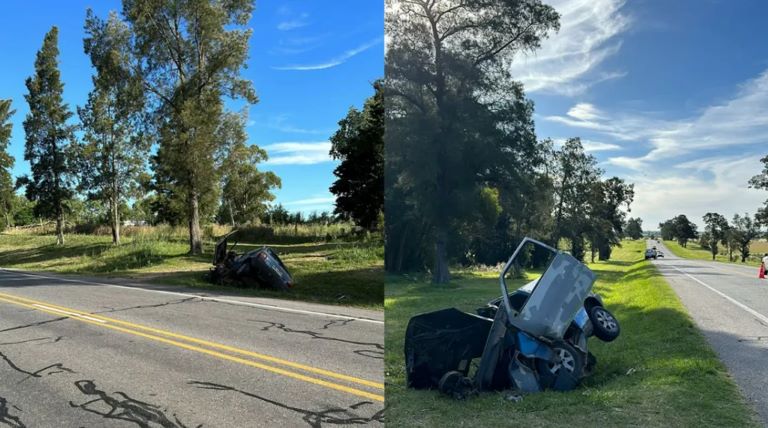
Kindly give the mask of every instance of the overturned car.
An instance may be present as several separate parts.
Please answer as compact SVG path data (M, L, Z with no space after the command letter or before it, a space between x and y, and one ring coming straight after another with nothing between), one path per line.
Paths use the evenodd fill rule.
M600 297L590 292L596 276L585 265L568 254L530 238L524 238L500 274L501 296L471 314L452 308L415 316L410 320L406 331L405 344L407 386L418 389L436 388L456 398L464 398L478 391L514 389L524 392L537 392L545 389L568 390L575 388L594 368L597 359L587 349L587 339L593 335L605 341L617 339L620 330L618 322L604 306ZM511 293L507 289L505 278L524 246L529 242L552 252L554 256L545 272L536 280ZM470 367L476 358L480 362L470 378Z
M228 240L237 231L233 231L225 236L217 243L214 254L213 267L207 276L208 280L219 285L232 285L240 287L262 287L285 291L289 290L294 285L294 281L287 269L277 254L267 246L239 255L233 250L237 243L228 248Z

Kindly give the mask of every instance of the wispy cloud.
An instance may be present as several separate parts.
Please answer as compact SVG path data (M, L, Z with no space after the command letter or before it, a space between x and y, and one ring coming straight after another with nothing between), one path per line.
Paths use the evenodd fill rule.
M541 48L532 53L518 55L511 67L512 76L524 83L527 92L551 92L566 95L574 95L582 93L591 86L600 82L623 77L626 73L619 71L597 71L598 67L609 57L619 51L622 43L615 38L629 27L630 19L621 10L626 0L554 0L549 2L561 15L561 30L542 42Z
M616 144L595 141L581 138L581 141L584 151L589 152L601 152L605 151L618 150L622 147ZM565 143L566 139L562 138L552 139L556 147L561 147Z
M333 204L335 201L335 197L329 196L331 197L315 197L286 202L282 205L289 206L314 206L328 204Z
M320 135L329 136L335 131L332 129L317 129L301 127L290 123L288 115L280 114L281 115L272 116L264 121L250 120L247 124L249 127L254 126L260 126L276 130L284 133L293 134Z
M282 142L269 145L262 147L269 153L269 159L264 163L270 165L307 165L332 161L329 152L331 148L331 143L327 141L321 142Z
M288 31L296 29L307 26L309 22L308 23L309 13L302 13L297 17L278 23L277 29L281 31Z
M607 113L590 104L581 103L574 106L563 116L546 116L545 120L592 131L626 141L636 141L646 145L649 149L644 155L632 157L622 156L612 158L607 161L615 165L638 170L646 168L649 163L659 160L674 158L691 153L744 146L764 146L768 140L768 69L757 77L740 86L735 95L723 103L706 107L697 116L676 120L659 119L648 115L633 113Z
M382 43L384 37L378 37L355 48L348 50L341 54L326 61L314 64L296 65L292 65L273 67L273 69L280 70L306 71L326 69L338 66L344 63L353 57L373 47Z

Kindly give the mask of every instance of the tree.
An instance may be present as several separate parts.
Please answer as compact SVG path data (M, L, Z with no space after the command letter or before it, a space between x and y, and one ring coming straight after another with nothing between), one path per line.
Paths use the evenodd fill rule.
M385 201L387 216L387 268L404 265L402 257L408 247L412 255L432 254L432 283L447 283L450 278L448 267L450 235L475 216L470 207L476 206L483 193L479 190L501 175L500 171L506 167L518 185L529 171L525 154L537 151L532 119L532 104L524 97L522 86L509 74L508 65L516 53L537 48L542 38L558 27L558 13L538 0L493 2L456 0L386 0L385 28L388 38L385 66L387 164Z
M221 156L224 160L221 166L222 170L222 198L218 216L220 220L225 220L233 225L256 222L267 209L267 203L276 197L270 192L274 188L280 188L281 180L272 172L260 172L255 165L267 159L267 152L257 146L246 144L247 136L245 131L246 119L242 114L229 113L224 116L219 132L219 138L227 142L226 153Z
M635 240L642 238L643 234L642 225L642 219L638 217L639 218L629 218L626 225L624 229L625 233L630 239Z
M342 161L333 171L337 179L330 188L330 192L336 196L335 213L346 219L351 219L360 226L373 231L378 227L378 221L383 210L384 197L384 105L382 81L373 83L375 94L366 100L362 111L351 108L346 117L339 122L339 129L331 138L332 147L330 153L333 158Z
M768 155L759 160L763 165L763 169L760 174L753 176L749 181L749 186L753 188L768 190ZM768 227L768 200L766 200L763 207L759 208L757 213L755 214L755 218L758 223Z
M760 236L760 230L758 221L752 219L746 212L743 217L735 214L732 220L731 230L737 248L740 253L742 263L744 263L750 254L750 245L751 241Z
M712 255L712 260L715 260L718 250L718 242L719 242L726 246L726 234L729 226L725 217L717 213L708 213L703 216L703 220L706 225L705 230L708 236L708 243L710 251Z
M109 222L112 232L112 240L115 245L120 244L120 206L126 203L128 197L136 196L139 185L139 176L145 170L149 149L148 139L141 133L144 98L142 82L130 69L128 59L130 52L130 30L113 12L106 21L99 20L89 8L85 25L84 49L96 71L92 79L94 88L89 95L86 106L78 110L84 132L80 172L81 188L87 192L89 198L104 201L109 211Z
M74 140L73 127L66 122L72 115L63 99L63 85L58 68L58 29L54 26L45 36L42 48L37 54L35 62L35 74L26 80L27 93L25 98L29 105L29 111L23 123L26 136L25 159L30 162L31 177L23 177L19 184L26 185L26 194L29 199L38 202L35 206L35 214L41 217L54 218L56 222L57 245L64 245L64 216L74 192L76 166L70 142Z
M11 226L11 219L15 200L14 183L11 173L11 169L14 164L14 158L7 152L12 130L12 124L9 118L16 112L11 109L11 99L7 100L0 100L0 212L5 218L5 225L0 224L0 228Z
M625 183L621 178L613 177L604 181L597 181L593 183L591 196L588 201L589 206L587 231L590 241L590 245L593 263L595 252L599 255L599 260L609 260L613 246L619 245L623 231L624 221L626 214L622 209L624 205L628 210L634 198L634 185Z
M663 222L659 224L661 239L664 240L674 240L675 236L675 228L674 219L670 219Z
M221 123L223 111L223 97L241 98L252 104L258 101L251 82L238 76L248 56L248 41L252 31L243 28L249 21L254 7L253 0L233 0L220 2L184 0L123 0L123 13L130 26L135 43L133 65L156 104L155 115L158 138L156 161L162 168L173 190L184 201L189 230L190 254L202 253L201 220L201 199L210 194L220 181L219 171L215 167L215 154L220 151L222 142L214 136Z
M674 240L675 238L680 246L687 247L687 243L690 239L694 239L697 234L697 226L693 223L684 215L680 214L673 219Z

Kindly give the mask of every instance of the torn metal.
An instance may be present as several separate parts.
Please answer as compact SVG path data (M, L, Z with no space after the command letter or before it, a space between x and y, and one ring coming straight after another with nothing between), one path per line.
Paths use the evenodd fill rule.
M207 277L209 281L222 285L232 285L242 287L259 287L270 288L282 291L286 291L293 287L294 281L284 264L276 253L268 247L264 247L239 255L234 250L237 242L230 247L228 245L228 239L237 231L235 230L222 238L216 245L213 262L214 267L210 271Z
M455 398L464 399L480 391L512 389L528 393L550 389L563 391L574 389L594 368L597 359L587 349L587 339L593 335L607 342L617 339L620 330L618 322L604 306L600 297L591 291L596 275L572 256L531 238L524 238L500 274L501 296L471 314L452 308L415 316L410 320L406 331L405 350L407 381L409 387L419 389L437 388ZM504 280L525 245L530 243L545 248L555 255L541 277L510 293ZM472 362L478 360L477 367L470 377Z

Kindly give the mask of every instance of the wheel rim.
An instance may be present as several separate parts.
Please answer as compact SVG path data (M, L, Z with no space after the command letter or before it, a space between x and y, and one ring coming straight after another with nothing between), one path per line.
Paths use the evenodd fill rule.
M569 372L573 372L575 369L575 359L573 355L568 351L562 348L556 348L555 351L560 358L560 363L549 363L549 369L552 374L557 374L561 368L565 368Z
M616 330L617 326L616 320L608 313L601 309L597 310L595 314L598 322L602 328L611 332Z

